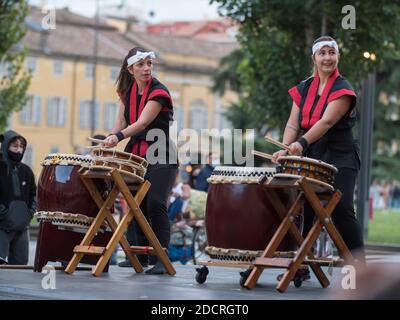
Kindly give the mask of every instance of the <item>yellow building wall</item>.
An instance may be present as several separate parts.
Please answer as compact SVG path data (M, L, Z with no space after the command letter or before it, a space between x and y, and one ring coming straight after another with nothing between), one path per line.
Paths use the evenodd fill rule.
M219 61L216 59L205 57L185 56L173 53L165 53L167 54L163 54L163 58L170 63L181 64L197 65L201 66L218 67Z

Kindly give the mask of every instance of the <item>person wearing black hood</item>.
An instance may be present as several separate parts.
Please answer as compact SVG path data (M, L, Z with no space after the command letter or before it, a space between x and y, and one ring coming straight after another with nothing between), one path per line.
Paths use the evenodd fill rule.
M26 148L27 142L25 138L13 131L9 130L0 136L2 158L0 158L0 264L25 265L28 263L29 250L29 238L28 227L33 216L36 211L36 187L34 175L31 168L21 162Z

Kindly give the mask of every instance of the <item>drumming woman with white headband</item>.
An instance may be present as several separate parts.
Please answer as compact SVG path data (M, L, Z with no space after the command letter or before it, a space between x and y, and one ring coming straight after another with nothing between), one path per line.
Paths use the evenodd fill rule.
M335 177L334 187L342 192L342 197L332 215L335 225L349 248L357 259L364 263L364 250L363 239L360 225L355 215L353 203L353 199L356 177L360 167L360 159L358 153L358 146L353 138L352 129L356 120L356 95L350 83L339 73L338 64L340 55L338 46L334 38L323 36L314 41L312 49L312 58L314 65L314 74L289 90L290 95L293 101L290 115L284 131L283 143L289 145L290 155L302 155L332 164L338 168L338 172ZM306 235L311 228L314 214L310 206L306 204L304 212L304 230L302 234ZM288 151L281 150L273 154L276 163L277 157L287 155Z
M153 63L155 56L154 52L149 52L142 48L137 47L130 50L124 60L117 81L117 92L121 100L118 116L111 133L105 140L106 147L114 147L122 140L130 138L125 148L125 152L129 152L144 158L149 162L145 178L150 182L151 186L141 206L143 213L150 222L155 234L163 247L168 248L170 237L170 225L167 213L167 199L174 182L177 171L177 155L175 146L169 137L169 125L173 118L173 104L168 89L160 81L152 77ZM142 231L133 221L128 228L128 240L131 245L148 246L148 242ZM150 264L156 265L145 272L148 274L162 274L166 272L161 262L153 255L150 259ZM145 266L149 263L147 255L138 255L140 262ZM130 266L129 261L124 261L121 266Z

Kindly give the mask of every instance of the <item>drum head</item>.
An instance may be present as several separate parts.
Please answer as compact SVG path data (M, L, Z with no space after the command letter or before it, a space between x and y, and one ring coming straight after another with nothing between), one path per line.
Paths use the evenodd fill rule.
M92 152L94 163L90 168L90 170L99 171L110 171L114 169L118 170L121 174L125 182L129 184L142 183L147 170L148 163L145 159L130 153L119 151L115 149L103 148L99 147L93 149Z
M289 160L307 163L311 163L316 165L317 166L321 166L326 168L330 170L334 173L338 173L338 169L334 166L324 162L320 160L318 160L311 158L299 156L280 156L277 161L281 164L283 164L283 162Z
M245 167L223 166L216 166L211 175L207 180L211 184L225 183L240 184L249 184L253 183L258 184L265 178L269 179L273 177L276 172L276 168L258 167Z
M92 155L95 157L112 157L123 160L130 161L131 161L140 165L145 169L147 168L148 164L148 162L143 158L133 154L117 150L114 148L110 149L110 148L99 147L97 148L93 148L92 151Z
M73 154L71 154L54 153L46 156L44 160L43 160L41 164L42 166L57 165L70 165L74 166L75 165L79 166L86 167L90 166L93 162L93 158L89 155L85 156Z
M333 192L334 190L333 186L327 183L311 178L298 175L282 173L279 173L275 174L274 178L281 179L288 179L290 180L295 179L297 180L303 178L307 179L311 184L311 186L315 192L320 193L331 191Z
M51 212L53 211L38 211L34 215L39 222L49 222L54 225L61 229L68 230L76 232L86 233L88 229L91 225L94 220L94 217L89 217L85 215L79 214L67 213L59 211ZM104 232L108 227L107 223L103 222L100 229L101 232Z

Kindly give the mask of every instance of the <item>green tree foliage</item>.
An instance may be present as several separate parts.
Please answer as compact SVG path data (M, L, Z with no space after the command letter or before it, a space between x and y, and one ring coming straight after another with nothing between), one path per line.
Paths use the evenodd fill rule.
M374 118L374 133L373 138L374 152L372 160L372 178L380 180L389 179L394 179L400 181L400 88L400 54L395 55L386 55L385 63L379 71L378 76L377 95L379 98L375 109Z
M24 49L17 43L22 39L26 32L24 24L24 20L27 14L28 8L26 1L22 0L4 0L0 2L0 131L3 131L7 123L7 119L12 112L20 110L26 101L27 97L26 92L29 86L31 76L22 70L26 53L26 49Z
M399 1L385 0L378 2L370 0L358 1L339 0L335 1L298 0L210 0L210 3L219 3L219 13L237 22L240 27L238 38L241 48L243 59L237 66L244 105L249 109L258 114L258 120L272 129L277 128L282 129L287 119L291 102L286 90L311 74L311 47L313 40L322 35L331 35L338 41L341 53L340 70L355 86L372 70L381 63L384 53L398 49L400 42L400 10ZM343 29L342 22L348 12L342 13L342 8L347 5L355 7L356 29ZM378 57L375 61L363 59L364 51L373 52Z

